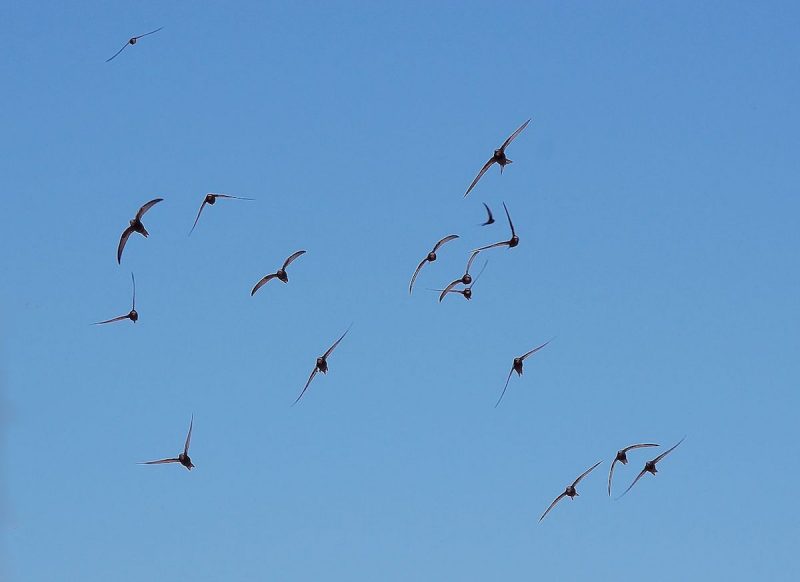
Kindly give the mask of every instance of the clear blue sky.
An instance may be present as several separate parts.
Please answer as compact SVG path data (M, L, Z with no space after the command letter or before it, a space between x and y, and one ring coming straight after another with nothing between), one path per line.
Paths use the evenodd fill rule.
M3 183L0 303L2 387L2 579L11 581L268 580L789 580L798 578L797 434L800 306L798 167L800 124L800 11L794 3L511 3L101 2L8 3L3 11L0 167ZM647 439L669 446L686 434L687 440L619 502L605 495L607 469L617 448ZM433 289L460 275L469 249L508 237L500 201L507 202L522 241L516 249L492 251L471 303L456 295L438 305ZM534 121L507 151L514 163L502 175L493 167L466 200L462 193L495 147L528 116ZM142 202L165 197L145 218L151 238L132 237L120 267L114 258L119 235ZM193 470L135 463L178 453L194 413ZM271 282L251 299L251 285L300 247L309 251L291 266L289 285ZM513 358L553 336L556 341L528 360L498 409L493 408ZM320 354L352 323L352 329L299 404L290 408ZM412 271L436 239L460 233L420 275L412 298L406 290ZM605 462L540 524L539 515L575 476L601 458ZM224 201L206 209L192 238L186 237L204 194L211 191L253 197L255 202ZM128 311L131 270L137 275L139 323L90 324ZM654 453L639 450L615 475L620 492ZM165 27L105 64L128 37ZM499 222L481 229L486 201Z

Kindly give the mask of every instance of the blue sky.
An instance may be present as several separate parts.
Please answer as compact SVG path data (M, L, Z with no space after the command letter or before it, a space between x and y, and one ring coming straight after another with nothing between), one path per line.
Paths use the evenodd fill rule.
M793 3L461 3L149 2L16 3L3 10L0 170L4 180L0 291L2 407L2 571L5 580L249 580L796 579L800 507L791 489L797 480L798 342L798 155L800 79L797 39L800 11ZM608 466L618 448L645 440L670 446L686 435L684 443L619 502L605 495ZM470 303L455 295L440 304L432 291L460 275L470 249L508 238L501 202L507 202L522 242L513 250L494 250ZM514 163L502 175L493 167L465 200L462 193L494 149L529 116L534 121L507 151ZM166 199L144 217L150 238L132 237L119 267L114 259L119 235L139 206L157 195ZM194 413L193 470L135 463L178 453ZM557 339L525 363L525 376L513 378L502 405L493 409L513 358L555 335ZM291 407L319 355L352 323L352 329L298 405ZM273 281L250 298L254 283L301 247L309 251L290 267L288 286ZM543 509L580 473L601 458L605 462L539 524ZM414 268L437 239L459 233L421 273L411 298L406 289ZM136 273L138 324L89 325L129 310L131 270ZM192 237L187 235L206 191L256 198L207 207ZM645 449L614 473L619 492L653 454ZM105 64L128 37L165 27ZM498 222L484 229L482 201L492 206Z

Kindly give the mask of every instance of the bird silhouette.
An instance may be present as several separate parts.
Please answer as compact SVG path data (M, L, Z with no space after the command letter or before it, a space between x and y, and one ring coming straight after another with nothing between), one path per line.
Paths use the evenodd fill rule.
M130 220L130 224L122 233L118 247L117 253L118 263L121 263L121 257L129 237L134 231L146 237L150 236L141 221L144 214L153 206L163 200L163 198L157 198L148 202L141 207L134 218L135 219Z
M601 460L583 473L570 485L566 487L565 491L556 498L553 501L544 513L539 520L540 522L548 514L559 501L565 497L570 497L570 499L574 499L574 497L579 495L575 488L579 482L598 466L603 461Z
M135 323L138 319L138 313L135 309L136 290L134 274L131 272L132 284L133 288L132 307L131 311L127 314L107 320L99 322L94 323L94 325L104 324L129 319Z
M144 37L155 33L163 29L163 27L160 27L157 29L141 35L132 37L125 43L121 49L106 61L106 62L110 62L112 60L122 52L127 46L136 44L138 40Z
M459 238L460 235L452 234L443 238L437 242L432 251L430 251L424 259L418 265L411 279L409 287L409 292L411 295L413 286L418 274L424 265L429 262L433 262L437 260L437 252L441 246L450 241Z
M507 246L510 248L516 247L519 243L519 238L515 231L514 226L507 208L505 203L503 201L503 206L507 217L511 232L511 238L507 241L503 241L482 247L475 250L479 252L493 248L503 246Z
M441 293L439 297L439 303L443 300L447 293L458 293L463 295L465 299L470 300L472 296L472 288L478 280L485 269L488 262L486 260L483 266L477 276L473 279L471 283L463 289L454 289L453 286L461 281L457 280L449 285L444 290L434 289L434 291L438 291Z
M328 370L327 359L342 340L348 333L350 328L348 328L340 338L336 340L324 354L317 358L315 366L310 375L302 391L293 404L292 407L300 400L305 392L308 388L315 375L319 372L326 374Z
M496 408L503 398L503 397L506 392L511 376L515 371L520 377L523 372L523 363L526 358L535 353L550 343L553 340L551 339L526 353L521 356L514 358L511 369L509 373L503 390L498 400L495 405Z
M636 444L628 446L618 451L617 452L615 458L612 462L609 473L608 480L608 494L611 495L611 488L613 471L616 463L620 461L623 465L628 463L627 452L634 449L648 447L655 447L659 444L643 443L641 444Z
M496 162L501 166L501 175L505 166L513 162L506 157L505 150L510 144L527 126L532 119L529 119L516 130L503 143L500 148L496 149L490 159L486 162L468 188L464 196L466 197L489 168Z
M469 272L472 264L474 260L480 252L476 250L471 253L466 267L465 274L461 277L453 281L446 286L444 290L440 290L444 294L448 292L456 285L460 283L466 285L472 283L473 278Z
M657 473L656 464L670 453L678 446L682 443L685 438L684 436L678 443L652 460L646 462L644 467L631 484L620 497L624 496L638 481L644 474L648 472L654 475Z
M183 452L174 458L170 458L138 463L141 464L145 464L149 465L154 464L179 463L189 470L191 470L194 466L188 454L192 434L193 420L193 416L192 414L189 430L187 435Z
M189 233L191 235L197 224L201 214L203 210L206 205L211 205L213 206L216 202L217 198L230 199L245 200L252 201L252 198L247 198L223 194L211 193L207 193L202 203L195 220L193 225Z
M495 220L492 213L490 208L489 207L486 203L483 203L488 215L487 219L483 224L482 222L481 226L484 226L492 224L496 221Z
M274 273L264 276L254 287L251 292L251 297L264 285L273 278L277 278L284 283L288 283L288 276L285 269L297 258L306 252L305 250L299 250L288 257L280 268Z

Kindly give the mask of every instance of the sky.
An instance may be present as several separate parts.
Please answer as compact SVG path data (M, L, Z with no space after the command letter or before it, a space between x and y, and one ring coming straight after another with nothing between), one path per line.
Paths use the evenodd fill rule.
M7 3L0 45L0 174L3 179L0 299L0 578L14 582L62 580L587 580L795 580L798 576L797 423L800 337L799 198L800 7L790 2L503 2L147 2ZM506 202L521 240L515 249L493 249L470 302L454 294L439 303L435 291L462 274L470 249L509 238L501 203ZM506 151L514 164L490 169L466 199L465 189L495 148L528 117L533 121ZM165 199L143 218L150 238L133 235L118 266L116 242L141 204L157 196ZM631 451L629 465L615 468L613 497L605 491L609 465L618 449L637 442L658 442L663 448ZM251 298L251 287L298 248L308 251L289 267L289 284L272 281ZM180 452L193 414L192 472L178 465L138 465ZM352 324L351 330L298 404L292 407L318 357ZM624 497L616 499L648 459L686 436L686 440ZM552 343L530 358L495 409L513 358L554 337ZM601 459L603 463L540 523L539 516L577 475ZM437 240L459 233L421 273L410 296L410 274ZM138 323L91 324L129 311L132 271L136 275ZM223 192L255 200L225 200L206 208L192 236L187 235L206 192ZM161 29L106 63L129 37ZM485 201L498 221L483 228Z

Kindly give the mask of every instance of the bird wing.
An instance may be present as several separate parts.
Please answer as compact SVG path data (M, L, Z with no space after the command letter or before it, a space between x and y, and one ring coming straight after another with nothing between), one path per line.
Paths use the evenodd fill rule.
M512 368L509 373L503 390L498 400L495 405L495 409L498 406L503 397L506 392L509 382L514 370L513 365Z
M473 279L471 283L468 287L471 289L479 279L484 271L486 267L488 264L488 260L486 260L483 266L476 277L474 278Z
M471 254L466 267L465 273L469 273L469 271L474 260L477 255L479 254L480 250L474 250Z
M609 497L611 494L611 487L613 471L617 461L616 457L612 462L609 473L608 480L608 491Z
M523 360L534 353L535 353L547 345L553 340L551 339L546 342L536 347L520 357Z
M566 492L565 492L561 494L556 498L554 500L540 518L539 521L542 521L544 518L558 502L566 496Z
M130 235L134 232L133 228L129 225L123 232L121 236L120 241L118 245L117 258L118 256L118 264L121 264L121 257L126 244Z
M254 287L251 292L251 297L265 284L271 279L277 276L276 272L271 274L267 275L260 280Z
M603 462L601 461L603 460L599 461L594 465L588 469L583 473L573 482L572 487L576 487L579 482L592 471Z
M115 318L99 322L94 323L93 325L105 324L123 320L125 319L129 319L129 315L122 315L124 316L115 317Z
M532 119L529 119L525 122L507 138L500 148L503 152L510 144L527 126Z
M661 454L653 460L653 463L657 463L671 452L679 445L681 444L686 437L683 437L679 442L669 449Z
M137 40L141 38L155 33L163 29L163 27L159 27L159 28L149 32L135 37Z
M427 257L420 262L415 271L411 279L409 287L409 292L411 295L412 291L413 285L417 276L421 269L428 260Z
M486 203L483 203L484 206L487 212L488 218L486 222L482 223L482 227L483 226L489 225L495 222L494 221L493 215L489 207Z
M189 235L191 235L197 224L199 220L201 214L207 203L205 198L204 198L193 225L190 231Z
M461 279L459 278L447 285L443 291L442 289L442 291L439 298L439 302L441 302L447 293L452 291L453 287L457 284L461 282Z
M106 62L110 62L112 60L117 56L128 46L129 42L128 40L123 47L116 52L113 56L106 60Z
M631 445L622 449L623 453L627 452L627 451L639 448L648 447L652 447L661 446L657 444L647 443L643 443L641 444L637 444Z
M142 206L136 214L136 218L140 220L146 212L156 204L164 200L161 198L157 198L148 202Z
M333 343L330 348L326 351L322 357L323 359L327 359L327 358L334 350L342 340L347 334L348 333L350 328L348 328L342 335L342 336Z
M512 239L514 235L515 237L515 231L514 226L510 217L510 215L506 206L505 202L503 202L503 206L505 210L510 227L512 235Z
M169 458L165 459L157 460L145 462L141 462L138 464L161 464L168 463L179 462L179 458Z
M638 475L628 488L627 488L624 493L617 498L618 499L625 495L647 471L644 468Z
M293 406L299 401L309 386L311 382L316 374L318 370L318 369L315 364L315 366L307 381L307 382L299 396L297 398L292 405Z
M294 260L306 252L305 250L299 250L294 253L287 258L283 264L282 269L286 269Z
M233 196L234 195L221 194L211 193L213 196L218 197L230 199L234 199L243 200L253 201L255 199L245 197Z
M188 455L189 448L192 434L193 422L193 416L192 414L189 430L186 439L184 449L184 455Z
M470 185L464 196L465 198L485 173L492 165L495 161L494 156L488 161L486 162Z
M135 279L133 272L131 272L133 290L132 299L132 310L135 310L136 288Z
M452 234L443 238L439 241L438 241L434 247L432 252L436 253L441 246L446 243L452 240L459 238L459 235L453 234Z
M509 241L502 241L497 243L496 243L482 247L479 248L472 252L479 252L493 248L503 246L509 246Z

